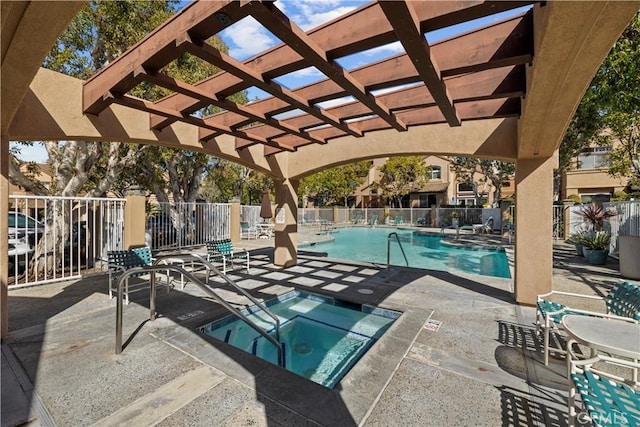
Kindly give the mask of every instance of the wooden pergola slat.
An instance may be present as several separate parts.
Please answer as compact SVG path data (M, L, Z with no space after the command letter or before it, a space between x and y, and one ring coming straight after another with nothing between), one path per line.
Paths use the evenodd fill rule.
M393 30L377 2L372 2L340 18L312 30L308 33L308 37L312 40L332 58L344 56L392 42L396 40ZM447 1L445 2L415 2L414 6L419 19L422 32L432 31L481 17L535 3L537 1ZM304 67L304 60L287 45L282 44L257 55L245 61L245 65L260 71L263 75L271 78L291 72ZM239 91L249 86L239 78L222 72L200 83L206 91L228 95ZM204 106L186 97L175 95L161 101L167 108L171 108L184 112L192 112ZM169 125L174 120L168 119L156 119L153 126L159 128ZM354 74L355 79L362 82L360 78ZM457 46L450 51L461 48ZM446 69L441 70L446 74Z
M185 38L179 42L179 46L185 51L190 53L228 72L241 77L255 86L287 102L294 108L298 108L327 122L328 122L347 133L356 136L362 136L335 117L312 105L309 102L288 89L281 86L276 83L265 78L246 66L214 48L202 41L195 42Z
M250 9L253 16L282 41L287 44L306 60L310 65L314 66L324 74L369 108L374 113L381 117L399 131L406 131L406 126L395 117L388 107L379 102L374 96L367 92L363 85L355 79L349 73L327 56L326 52L318 46L294 23L289 20L273 3L252 2L247 5Z
M429 45L425 37L426 32L533 3L466 0L439 2L374 1L306 33L270 2L195 1L85 83L83 97L85 113L97 114L113 102L150 113L150 128L160 130L174 122L181 121L198 127L200 140L207 142L222 134L236 137L236 150L262 143L268 156L347 135L358 137L369 131L391 128L402 131L413 125L445 122L458 127L463 120L519 115L519 98L524 95L526 84L524 65L533 59L532 12L527 13ZM206 43L206 39L249 15L284 42L241 63ZM186 51L223 71L196 84L190 84L164 75L161 69ZM395 42L400 42L406 52L348 71L338 65L336 58ZM323 80L292 90L275 82L273 78L312 66L327 76ZM163 87L176 93L156 102L145 101L126 95L134 86L143 81ZM226 97L252 86L265 90L271 97L244 105L232 102ZM321 108L316 104L349 96L355 100L334 107ZM223 112L202 118L193 113L212 105L221 108ZM276 119L275 115L298 109L303 112L293 117ZM371 91L392 89L387 93L374 95Z
M444 115L450 126L459 126L461 122L458 116L452 99L443 80L435 59L431 57L429 45L420 31L420 24L412 5L406 2L387 3L381 1L380 5L387 18L390 22L398 38L414 65L418 73Z

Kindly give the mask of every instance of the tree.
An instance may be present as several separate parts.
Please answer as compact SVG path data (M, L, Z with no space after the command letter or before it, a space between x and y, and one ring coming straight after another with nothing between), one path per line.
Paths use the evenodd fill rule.
M367 161L363 161L328 169L302 179L298 190L300 195L309 195L315 197L318 205L323 206L334 204L348 206L348 197L363 183L368 173L371 163Z
M468 182L473 184L474 196L478 205L481 196L487 194L489 183L493 188L493 202L496 206L502 198L501 193L502 183L512 177L515 172L515 167L514 163L494 160L490 160L465 157L452 157L452 167L455 172L460 182ZM477 174L481 177L476 180Z
M640 11L635 16L620 37L599 69L591 85L597 98L601 113L604 118L604 132L607 145L612 145L613 140L619 142L614 147L610 155L610 164L609 173L617 177L621 176L628 177L631 185L635 187L640 187Z
M375 186L379 191L380 195L391 202L391 206L402 207L402 198L406 195L423 187L429 180L428 175L430 168L425 165L422 157L418 156L401 156L389 158L379 169L382 174L380 180Z
M571 159L593 144L613 146L610 156L610 164L609 173L614 176L623 176L629 178L630 187L640 187L640 12L631 21L596 73L571 122L560 146L560 171L570 169Z
M173 13L175 1L154 2L140 1L121 2L91 2L84 7L61 36L42 64L50 69L83 79L90 77L106 63L115 58ZM83 141L45 141L44 145L49 157L49 164L53 172L54 183L48 188L39 184L32 173L23 173L33 169L33 165L25 165L14 156L9 157L9 180L36 195L74 196L82 193L88 196L104 196L115 182L122 179L125 172L136 165L145 153L147 147L137 147L125 144ZM37 246L34 259L38 259L43 253L60 253L70 231L64 226L68 223L69 210L61 210L57 204L52 204L48 210L46 233ZM53 260L57 257L45 257L51 264L31 263L38 266L38 271L32 271L32 275L54 270Z

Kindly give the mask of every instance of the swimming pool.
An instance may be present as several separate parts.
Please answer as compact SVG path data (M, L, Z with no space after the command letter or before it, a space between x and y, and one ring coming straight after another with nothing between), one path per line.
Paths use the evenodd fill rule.
M297 291L293 291L265 303L270 311L280 319L280 340L282 344L285 369L332 389L367 351L384 333L401 313L370 306L349 303L332 298ZM230 315L199 328L201 332L277 365L277 350L274 346L246 323L234 316ZM248 317L275 337L272 319L262 311L254 307L243 311Z
M331 235L336 239L329 242L321 242L305 248L307 250L326 252L329 257L333 258L387 264L387 240L389 233L396 232L408 259L410 267L483 275L506 278L511 278L507 258L503 248L490 248L453 244L447 241L443 241L444 236L412 231L414 230L378 227L349 227L339 229ZM391 258L390 263L394 265L406 266L402 253L395 238L391 239Z

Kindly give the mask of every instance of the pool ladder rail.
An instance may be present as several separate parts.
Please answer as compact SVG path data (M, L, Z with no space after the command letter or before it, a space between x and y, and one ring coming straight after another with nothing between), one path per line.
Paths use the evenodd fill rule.
M408 260L407 258L401 242L397 233L398 232L393 232L388 234L387 241L387 269L391 268L390 267L390 259L391 241L391 237L394 236L400 248L405 261L407 268L409 265Z
M150 285L150 321L156 320L156 288L155 271L173 271L182 275L204 292L207 296L212 298L231 313L245 322L276 347L278 355L278 365L284 367L283 351L280 342L280 320L263 304L238 285L226 275L221 272L203 257L197 254L193 254L197 262L203 265L207 271L206 282L212 272L219 276L229 285L241 293L274 320L276 337L271 336L262 328L212 290L207 284L203 283L190 272L177 265L171 264L162 264L162 257L155 261L153 265L132 268L121 274L117 282L116 323L116 345L115 350L116 354L121 354L123 349L123 309L124 287L125 282L128 277L136 274L149 272L151 276Z

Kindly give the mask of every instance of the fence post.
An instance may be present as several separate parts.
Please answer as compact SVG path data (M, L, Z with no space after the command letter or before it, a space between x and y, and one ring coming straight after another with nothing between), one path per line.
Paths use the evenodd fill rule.
M0 231L2 229L0 241L0 258L2 261L0 264L0 336L4 339L8 333L8 323L9 319L8 312L8 262L7 264L8 256L8 216L9 202L8 204L9 196L9 140L8 135L3 134L1 137L0 152L0 212L2 212L0 219Z
M339 222L340 218L339 211L340 209L336 206L334 206L333 209L333 223L336 224Z
M576 203L570 199L566 199L562 200L563 216L564 225L563 230L563 236L565 240L569 238L571 233L570 226L570 207Z
M144 190L139 187L134 186L127 192L124 213L124 248L129 248L141 246L145 246L146 216L145 203L146 199Z
M239 199L233 199L229 201L230 205L230 216L229 220L230 230L229 232L231 241L235 243L240 241L240 221L241 207Z

